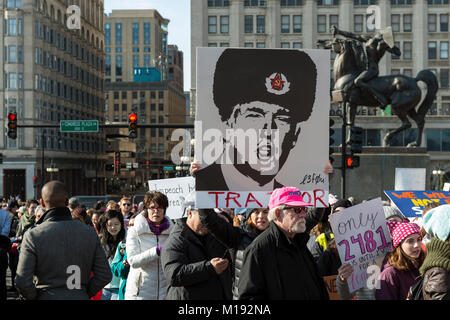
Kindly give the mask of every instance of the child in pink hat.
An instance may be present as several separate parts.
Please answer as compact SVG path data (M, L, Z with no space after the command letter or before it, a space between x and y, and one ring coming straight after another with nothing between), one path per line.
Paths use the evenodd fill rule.
M379 287L375 293L376 300L406 300L410 287L414 285L419 279L419 269L426 257L421 245L422 237L419 226L415 223L391 221L386 221L392 237L394 250L387 256L387 263L381 273L379 280Z

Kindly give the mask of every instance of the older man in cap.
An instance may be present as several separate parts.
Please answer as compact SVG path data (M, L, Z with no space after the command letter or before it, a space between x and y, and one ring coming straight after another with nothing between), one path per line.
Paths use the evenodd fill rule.
M225 145L222 158L197 172L196 177L196 191L215 190L232 190L236 191L247 190L272 190L283 185L274 179L285 163L300 134L302 122L307 121L311 115L315 99L317 76L316 65L307 53L297 50L231 49L225 49L216 63L213 85L213 99L226 131L232 133ZM248 137L243 137L240 132L250 133Z
M244 261L240 276L238 291L239 299L295 300L328 300L329 298L323 279L319 275L318 270L313 258L306 245L309 238L308 231L316 224L306 215L306 207L311 205L303 201L302 194L296 187L282 187L274 190L271 195L269 205L269 213L268 217L271 222L268 228L254 240L244 253Z

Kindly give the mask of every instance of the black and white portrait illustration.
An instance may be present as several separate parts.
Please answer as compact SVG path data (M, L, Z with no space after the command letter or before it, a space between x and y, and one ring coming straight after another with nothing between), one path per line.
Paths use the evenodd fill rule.
M266 194L276 188L284 186L294 186L303 191L319 189L328 194L328 178L323 172L328 160L328 129L330 68L329 52L322 50L311 50L216 48L197 48L197 103L195 129L196 144L195 155L196 161L201 163L201 168L196 174L196 184L197 198L200 205L218 199L217 195L207 191L224 191L242 194L243 205L250 191L255 200L248 206L259 206L264 200ZM227 207L238 206L242 203L237 200L229 202Z

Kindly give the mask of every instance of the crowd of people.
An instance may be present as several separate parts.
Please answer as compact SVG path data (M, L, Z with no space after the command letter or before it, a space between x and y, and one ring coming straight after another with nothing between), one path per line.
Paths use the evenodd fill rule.
M97 202L93 208L85 208L74 198L70 198L62 182L52 181L43 186L40 200L31 199L23 203L13 198L0 211L0 300L7 300L7 291L16 292L19 299L168 300L240 300L256 299L277 300L326 300L330 298L323 277L336 276L336 291L342 300L404 300L409 299L450 300L450 205L431 204L423 210L421 227L407 218L397 208L385 202L383 208L392 241L392 250L383 258L378 286L361 288L351 293L347 281L354 271L350 263L341 263L329 219L331 215L355 205L354 198L342 199L330 195L328 208L314 208L302 198L300 190L291 186L273 189L268 208L238 209L200 209L196 207L195 191L183 200L183 218L172 220L166 214L169 202L165 194L154 191L147 192L142 203L134 207L130 197L125 196L118 202ZM7 289L6 274L9 267L13 286Z

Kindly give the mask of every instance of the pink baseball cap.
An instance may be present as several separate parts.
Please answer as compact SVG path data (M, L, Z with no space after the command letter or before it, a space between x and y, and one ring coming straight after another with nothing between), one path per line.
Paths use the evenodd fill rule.
M296 206L314 206L311 204L303 201L302 192L298 189L294 187L281 187L283 188L278 188L273 191L270 198L269 205L269 209L271 209L281 205Z

